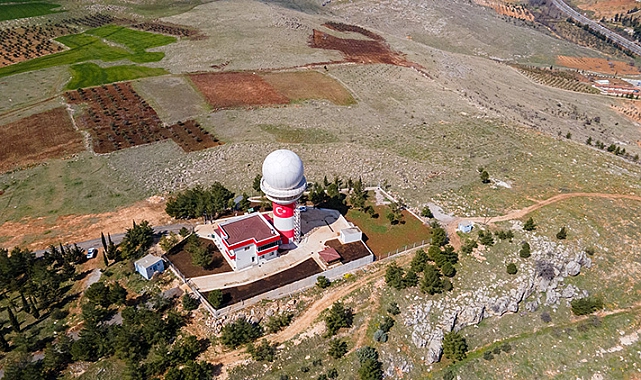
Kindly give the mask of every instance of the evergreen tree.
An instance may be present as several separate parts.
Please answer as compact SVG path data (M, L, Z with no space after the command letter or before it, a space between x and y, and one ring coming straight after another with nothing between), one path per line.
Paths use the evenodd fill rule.
M408 288L416 286L418 283L418 277L414 271L410 269L405 275L402 280L402 287L404 288Z
M388 265L386 271L385 278L386 284L397 290L403 289L403 282L404 270L395 263L397 262L393 262Z
M423 249L418 249L420 250L417 250L411 262L411 263L410 267L413 272L417 273L421 273L423 271L424 265L428 262L429 258L427 254Z
M490 182L490 178L489 173L485 170L484 170L480 172L480 178L482 182L482 183L486 184Z
M534 222L532 217L531 217L524 223L523 228L526 231L531 231L535 230L536 226L536 225Z
M454 277L455 273L456 275L456 270L452 265L450 262L445 262L445 263L441 268L441 270L444 276L449 277Z
M101 232L101 241L103 246L104 252L107 252L108 248L105 237L103 232Z
M20 294L22 305L22 309L27 313L31 313L31 307L26 298L25 297L23 292L20 292Z
M257 174L253 181L253 185L252 186L253 190L262 195L263 194L262 190L260 186L262 178L262 176L261 174Z
M432 212L430 208L428 206L424 206L421 212L421 216L427 218L432 218L434 217Z
M221 290L219 289L215 289L211 291L210 291L207 297L208 302L209 302L214 309L218 309L222 306L223 300L223 294Z
M107 267L108 269L109 265L107 254L107 251L105 250L103 250L103 256L102 254L103 260L103 262L106 269Z
M344 341L340 339L332 339L329 344L329 350L328 352L329 356L335 359L339 359L343 357L347 352L348 350L347 343Z
M432 226L431 235L431 244L433 245L440 246L444 246L448 241L447 235L446 231L437 224L433 224Z
M8 318L13 330L16 332L20 332L21 331L20 324L11 308L10 304L8 307L7 305Z
M351 192L350 198L350 202L353 207L361 210L365 207L365 203L367 194L363 187L362 180L360 177L356 182L353 183L353 188Z
M336 334L340 328L345 327L351 327L353 319L353 314L351 310L347 308L339 301L338 301L333 304L331 308L327 309L325 317L325 321L327 329L327 336L332 336Z
M445 357L455 362L465 359L466 355L468 349L466 341L461 335L456 332L452 331L444 336L443 343L443 353Z
M508 274L513 275L517 273L519 271L514 263L509 263L506 268Z
M528 242L524 242L521 247L520 251L519 252L519 256L522 258L529 258L531 255L531 248Z
M439 272L433 265L427 264L424 269L423 275L423 279L421 280L420 287L421 292L426 293L431 295L442 292L443 286Z
M148 221L144 220L139 224L137 225L134 220L132 228L127 230L120 247L123 257L127 259L136 259L145 255L153 243L153 238L154 232L152 227Z

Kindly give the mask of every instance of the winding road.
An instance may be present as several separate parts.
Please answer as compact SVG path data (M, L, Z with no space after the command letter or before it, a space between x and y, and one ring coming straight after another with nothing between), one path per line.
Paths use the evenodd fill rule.
M617 44L635 53L636 55L641 56L641 45L629 40L607 28L603 26L599 23L584 16L572 8L562 0L552 0L552 3L560 10L575 21L581 24L588 25L592 30L597 31L608 37Z

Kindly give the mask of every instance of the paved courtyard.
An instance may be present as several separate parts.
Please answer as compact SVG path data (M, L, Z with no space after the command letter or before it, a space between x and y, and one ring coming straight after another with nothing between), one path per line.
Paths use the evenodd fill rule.
M299 264L310 257L314 258L319 265L323 266L318 254L325 246L325 241L337 238L342 229L351 227L348 221L336 210L320 209L309 209L301 214L301 230L304 237L294 249L288 251L281 256L259 265L237 271L191 278L191 282L202 292L246 284L272 275L293 267ZM210 239L217 224L198 225L194 231L201 237Z

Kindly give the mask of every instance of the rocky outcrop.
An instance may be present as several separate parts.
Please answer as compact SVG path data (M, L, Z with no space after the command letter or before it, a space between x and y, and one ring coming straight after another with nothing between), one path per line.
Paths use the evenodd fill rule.
M425 360L428 364L438 361L442 353L442 339L445 333L480 323L484 318L499 317L507 313L517 313L521 302L525 302L524 308L525 312L536 312L541 304L541 296L545 295L544 304L556 309L563 298L569 302L573 299L587 296L587 292L583 291L572 285L564 285L565 277L578 275L582 268L589 268L593 262L584 252L573 252L568 248L541 237L531 236L532 256L519 270L519 274L511 281L496 281L493 276L488 278L487 284L480 286L476 284L475 289L461 292L456 296L446 295L442 298L415 303L409 309L404 318L404 322L412 331L412 341L418 348L428 348ZM538 294L533 300L525 301L534 294Z

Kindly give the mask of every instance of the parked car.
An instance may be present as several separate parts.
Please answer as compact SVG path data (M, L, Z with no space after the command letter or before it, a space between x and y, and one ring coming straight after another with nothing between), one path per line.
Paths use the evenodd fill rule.
M298 207L298 210L301 212L305 212L307 211L307 207L308 206L302 205Z
M96 248L89 248L87 251L86 257L87 259L91 259L97 256L98 252L98 249Z

